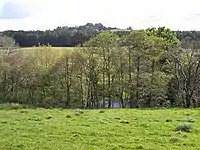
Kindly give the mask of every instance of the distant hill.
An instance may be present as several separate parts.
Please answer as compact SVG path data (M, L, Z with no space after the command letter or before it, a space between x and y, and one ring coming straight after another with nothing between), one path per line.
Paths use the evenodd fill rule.
M40 45L45 45L49 44L55 47L71 47L79 45L81 45L91 37L97 34L98 32L103 31L107 31L116 32L119 36L123 36L124 34L133 30L133 29L129 27L128 29L121 29L114 27L107 27L99 23L94 24L90 23L85 24L87 25L71 27L66 26L62 27L57 27L57 28L53 30L39 31L25 31L21 30L19 31L15 31L11 30L2 32L2 34L3 34L9 37L12 37L15 41L21 47L30 47ZM191 40L200 41L200 31L175 31L175 32L177 36L180 41Z

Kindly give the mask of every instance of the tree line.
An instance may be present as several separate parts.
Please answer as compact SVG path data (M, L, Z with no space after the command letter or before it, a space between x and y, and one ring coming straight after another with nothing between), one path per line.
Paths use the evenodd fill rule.
M94 24L90 23L86 23L88 24L82 26L68 27L67 26L63 27L57 27L57 28L53 30L39 31L5 31L1 33L4 35L13 38L17 44L21 47L29 47L41 45L45 45L49 44L56 47L73 47L78 45L82 45L92 37L96 35L100 31L112 31L116 33L120 37L124 35L133 30L132 28L127 28L126 30L122 30L118 29L115 27L106 27L100 23ZM181 41L185 41L189 40L198 41L200 40L200 32L198 31L174 31L174 33L179 40Z
M162 28L148 28L150 29L129 32L123 35L119 36L114 32L106 31L101 32L84 43L82 48L81 46L68 49L61 48L56 50L50 46L42 46L36 47L31 50L21 50L10 53L1 53L0 58L0 101L3 103L7 102L12 103L16 103L32 105L44 107L57 107L70 108L74 107L93 108L99 108L112 107L113 100L118 101L122 107L138 108L163 107L200 107L200 102L199 98L200 94L200 47L199 42L191 40L187 40L180 42L175 34L170 29Z
M21 47L29 47L41 45L45 45L49 44L56 47L71 47L79 45L81 45L85 42L91 37L96 34L100 31L105 31L114 29L116 28L106 27L99 23L96 24L88 23L87 24L82 26L76 27L66 27L68 26L62 27L57 27L57 28L53 30L39 31L4 31L2 34L9 37L13 38L17 44Z

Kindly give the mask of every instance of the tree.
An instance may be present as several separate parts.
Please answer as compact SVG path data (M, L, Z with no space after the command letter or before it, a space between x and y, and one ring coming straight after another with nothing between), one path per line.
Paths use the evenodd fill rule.
M121 45L127 47L128 51L127 50L128 58L128 69L129 87L129 94L130 106L131 108L135 108L139 107L139 102L140 96L139 92L140 84L141 66L142 57L144 57L144 51L146 48L145 44L146 42L147 34L143 31L134 31L129 34L122 37ZM136 83L134 82L136 79ZM135 75L136 73L136 77Z
M16 45L15 40L12 38L5 36L0 35L0 48L4 50L5 48L6 50L13 49Z
M87 42L87 46L92 47L94 47L98 56L101 61L101 68L103 81L102 82L102 90L103 100L105 103L105 99L107 96L108 100L108 106L110 109L111 105L112 91L112 83L111 79L112 75L112 62L114 61L113 58L114 55L113 55L117 42L117 37L114 33L108 32L103 32L99 34L98 35Z
M158 27L160 28L155 29L157 28L150 28L146 29L146 31L149 37L150 36L155 36L161 38L163 38L165 41L167 46L166 48L170 45L175 45L180 44L180 42L177 38L175 32L172 31L168 28L162 27Z
M146 53L147 63L148 67L147 65L147 74L149 77L148 87L147 104L148 108L149 106L150 108L153 101L154 105L158 103L156 102L160 99L161 100L165 99L166 92L166 88L170 78L170 76L161 69L163 65L162 61L160 61L163 57L165 54L165 50L166 40L165 40L162 38L154 36L149 36L147 40L147 49L145 53ZM161 106L163 102L160 101Z
M183 48L176 49L172 55L173 61L174 61L173 66L174 83L172 87L173 87L176 92L176 101L178 102L185 107L189 108L190 106L196 107L198 103L198 99L200 79L200 50L199 43L197 42L189 42L191 43L185 42Z

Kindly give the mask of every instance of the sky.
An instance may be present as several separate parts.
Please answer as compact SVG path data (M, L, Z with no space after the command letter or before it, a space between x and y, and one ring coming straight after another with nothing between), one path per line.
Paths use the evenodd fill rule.
M126 28L131 26L134 29L144 29L150 27L154 27L165 26L173 30L200 30L200 0L0 0L0 31L9 30L44 30L53 29L59 26L76 26L83 25L89 22L92 23L101 23L106 26L121 28Z

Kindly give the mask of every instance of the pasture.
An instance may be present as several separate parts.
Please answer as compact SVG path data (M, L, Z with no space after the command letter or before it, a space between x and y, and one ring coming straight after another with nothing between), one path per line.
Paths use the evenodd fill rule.
M61 109L47 109L37 108L27 109L16 107L9 107L1 106L0 109L0 150L36 150L34 149L42 150L88 150L116 150L121 149L125 150L131 149L158 150L167 149L180 150L193 149L195 150L200 149L200 109L140 109L126 109L92 110L85 110L73 109L69 110ZM180 126L184 124L190 125L187 132L182 131L178 131Z

